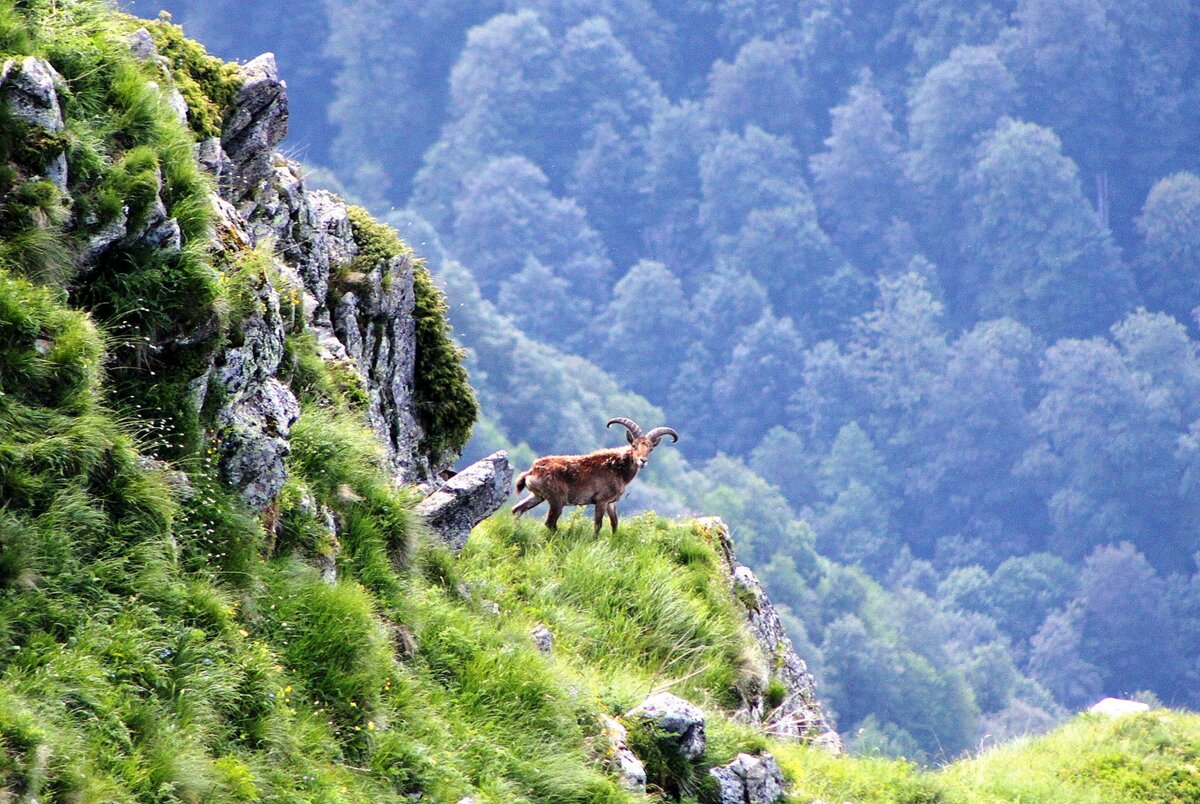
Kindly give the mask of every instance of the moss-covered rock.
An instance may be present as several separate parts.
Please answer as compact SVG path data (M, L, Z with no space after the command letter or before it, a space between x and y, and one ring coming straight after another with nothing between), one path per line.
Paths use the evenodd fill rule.
M148 30L159 55L167 61L174 84L186 102L188 125L199 139L219 137L225 124L232 113L238 91L242 85L242 78L236 65L225 62L209 54L201 44L186 37L181 26L173 24L168 15L153 21L135 21Z
M434 467L458 453L465 446L478 413L478 406L463 363L464 352L453 343L444 294L437 288L422 261L415 260L412 269L415 331L414 405L423 433L420 450ZM397 258L412 259L412 253L391 228L375 220L361 207L349 207L349 213L358 253L342 275L365 274Z

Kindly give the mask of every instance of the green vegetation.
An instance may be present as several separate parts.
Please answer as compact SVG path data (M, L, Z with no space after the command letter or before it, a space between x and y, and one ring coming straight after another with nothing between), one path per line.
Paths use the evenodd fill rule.
M413 512L414 492L395 487L365 416L366 394L350 368L322 360L300 313L299 289L288 287L265 249L209 254L209 186L191 156L192 135L163 105L152 66L135 63L121 42L131 23L99 2L0 2L0 49L48 58L65 78L63 137L23 142L24 127L0 117L0 693L0 791L23 801L455 801L467 794L488 802L621 802L642 798L624 791L592 747L601 714L622 715L654 691L669 689L706 709L708 753L692 764L672 758L660 735L633 727L630 740L646 759L654 795L703 802L714 792L707 770L743 752L775 752L794 786L793 799L928 802L1190 801L1200 796L1200 717L1161 711L1116 721L1083 717L1045 738L1004 746L938 771L883 758L834 758L803 746L783 745L732 717L742 699L760 694L776 705L787 692L768 678L770 661L745 632L743 599L732 592L708 530L647 514L597 538L581 514L552 535L537 523L499 515L481 525L458 557L430 538ZM282 376L301 398L302 414L291 430L288 483L262 514L253 512L217 478L218 441L186 391L216 349L239 338L238 325L266 311L261 291L268 280L278 290L288 338ZM476 404L445 322L445 300L421 264L416 265L418 399L431 457L461 445L475 416ZM821 584L822 615L851 648L864 633L906 626L883 611L891 599L861 573L826 564L796 583ZM205 134L224 117L234 87L226 70L164 22L152 27L174 70L190 76L193 133ZM394 234L357 210L352 213L363 273L406 250ZM130 236L77 273L91 235L125 216ZM180 225L181 249L157 248L138 234L159 222L159 203ZM66 195L37 175L59 147L67 154L71 180ZM946 710L973 697L963 682L917 704ZM899 665L938 689L927 661L899 654ZM529 636L538 624L551 630L555 647L543 654ZM970 600L977 578L962 576L945 595ZM909 617L930 619L914 599Z
M138 428L157 437L145 445L160 455L179 458L198 449L201 436L197 412L191 409L186 384L220 344L220 277L205 252L211 222L210 183L192 156L193 137L176 119L153 82L163 80L157 65L139 63L131 56L125 38L130 23L100 3L0 3L0 21L8 48L48 60L63 78L59 96L66 127L61 134L36 136L40 130L0 114L0 184L6 193L0 223L0 262L3 268L47 284L70 289L72 302L103 324L109 339L109 400L123 418L138 420ZM94 259L92 280L77 282L76 264L97 227L119 222L124 215L128 236ZM137 236L163 220L163 213L177 222L183 248L173 251L149 247ZM69 202L55 187L31 174L60 152L66 154L70 186ZM179 343L183 335L209 331L212 336Z
M418 415L425 432L422 449L435 465L443 455L456 453L464 447L471 434L471 428L478 414L478 406L463 365L464 351L451 340L451 330L447 320L447 306L444 295L435 284L424 264L419 261L414 265L415 320L417 348L415 374L417 378L414 396Z
M1152 802L1159 804L1195 801L1200 794L1200 715L1162 709L1116 719L1084 714L1049 735L1005 744L936 771L923 770L910 762L880 758L834 758L810 748L795 746L773 748L783 768L793 781L792 800L805 801L815 798L869 802L964 804L989 804L1003 802L1053 802L1057 804L1105 804L1109 802Z
M168 15L151 22L136 20L134 24L146 26L160 55L167 59L173 80L188 106L188 125L199 139L220 136L223 125L227 120L242 83L235 65L227 63L208 54L200 44L185 37L182 28L171 23Z

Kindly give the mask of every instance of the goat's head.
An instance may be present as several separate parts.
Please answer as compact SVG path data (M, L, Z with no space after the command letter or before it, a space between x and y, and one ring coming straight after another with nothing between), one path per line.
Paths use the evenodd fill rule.
M662 439L667 436L671 437L673 443L678 441L678 435L675 430L669 427L657 427L648 432L644 433L638 424L629 419L618 417L608 421L606 427L610 427L614 424L621 424L627 429L626 436L638 468L644 468L653 449L658 446Z

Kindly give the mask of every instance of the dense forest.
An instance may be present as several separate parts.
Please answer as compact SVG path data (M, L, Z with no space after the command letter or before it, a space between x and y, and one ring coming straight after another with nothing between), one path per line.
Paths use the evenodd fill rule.
M397 227L445 286L484 412L468 454L506 445L519 458L617 443L602 421L618 414L680 430L679 451L659 450L626 507L719 514L735 524L744 555L787 609L797 649L811 661L842 730L857 748L918 757L953 754L985 740L1042 728L1103 694L1142 695L1180 706L1200 706L1200 362L1194 313L1200 294L1200 3L1099 0L690 0L517 0L284 3L273 0L141 0L123 4L146 17L165 7L213 52L237 60L274 50L294 97L288 148L310 168L309 181L339 189Z

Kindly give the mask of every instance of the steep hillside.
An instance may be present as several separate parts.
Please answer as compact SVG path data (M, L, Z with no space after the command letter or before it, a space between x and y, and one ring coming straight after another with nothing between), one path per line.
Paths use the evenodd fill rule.
M604 734L650 693L672 689L705 708L712 737L680 761L648 719L627 738L643 752L650 785L712 797L719 781L707 768L765 747L764 728L793 738L829 735L808 676L751 575L739 574L723 529L645 519L598 543L573 528L548 542L536 524L490 523L459 559L430 534L414 511L417 482L432 483L465 443L477 408L444 318L445 302L414 255L387 229L330 194L309 191L297 166L273 150L287 131L287 95L269 54L238 68L211 58L167 22L145 23L85 1L0 4L0 113L3 207L0 224L0 786L19 800L365 800L616 801L640 797L646 780L616 774Z

